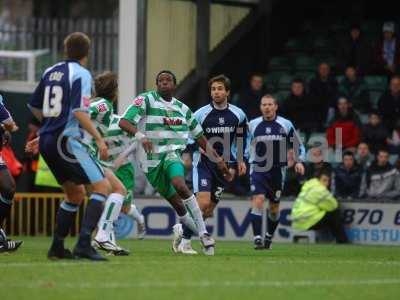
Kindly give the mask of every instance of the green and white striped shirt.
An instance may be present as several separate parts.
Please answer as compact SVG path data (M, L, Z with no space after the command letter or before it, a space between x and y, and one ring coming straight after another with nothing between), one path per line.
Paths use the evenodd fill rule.
M94 123L96 128L103 137L105 136L107 131L110 124L111 118L114 113L113 109L113 105L112 102L107 100L108 99L100 98L95 98L91 104L89 108L89 110L90 116Z
M111 102L102 98L98 98L90 105L89 110L90 116L96 128L102 136L106 144L107 144L109 157L107 161L101 161L101 163L107 167L112 167L113 163L116 159L124 150L128 148L130 144L135 142L134 138L130 138L127 133L122 130L119 126L120 116L113 113L113 106ZM97 157L98 153L97 145L92 138L88 144L92 152L93 151Z
M140 132L144 133L153 145L153 154L145 154L144 151L140 151L140 162L144 171L148 172L149 168L155 168L160 162L159 158L161 154L166 154L177 151L181 151L185 149L189 139L190 138L196 139L203 134L203 130L195 118L191 110L183 103L175 98L170 101L165 101L155 90L142 94L135 98L132 103L123 114L122 118L127 120L137 127Z

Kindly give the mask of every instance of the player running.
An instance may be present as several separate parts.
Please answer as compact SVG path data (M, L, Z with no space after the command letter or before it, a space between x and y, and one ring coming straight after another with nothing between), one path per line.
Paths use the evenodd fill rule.
M181 158L181 153L186 147L188 139L191 136L216 164L225 178L230 181L232 177L223 159L209 146L202 129L187 106L172 96L176 86L176 77L171 71L160 71L156 77L157 91L152 91L139 95L127 109L119 124L122 129L135 136L141 144L138 150L139 164L145 173L148 180L152 185L173 207L179 216L179 220L199 236L205 253L213 256L215 242L208 233L195 196L186 185L184 178L184 167Z
M143 236L145 231L144 218L138 211L136 207L132 202L133 199L132 190L134 186L134 170L132 164L126 158L129 154L120 162L118 167L114 165L116 160L129 146L130 139L126 133L120 129L118 125L120 118L114 113L113 104L117 101L118 87L117 75L111 72L106 72L95 77L95 85L96 97L90 106L89 111L92 121L104 139L108 147L109 156L107 161L100 160L100 164L105 168L112 170L116 177L111 180L118 181L116 185L117 189L112 192L122 194L124 194L124 199L118 198L108 199L98 225L98 231L92 243L95 247L117 255L129 255L129 251L119 247L116 243L113 223L118 219L121 209L126 213L137 221L139 230L139 236ZM98 150L95 142L90 139L87 143L90 149L97 158Z
M265 95L261 100L260 108L262 116L250 121L249 128L251 139L250 166L250 176L252 199L252 204L251 217L254 236L254 246L256 250L265 249L271 249L272 238L279 222L279 205L280 197L283 186L287 160L287 154L289 147L295 150L297 162L295 165L295 171L299 174L304 175L304 167L302 163L305 158L305 149L292 123L288 120L277 115L278 106L275 98L270 95ZM264 201L266 197L269 201L269 208L267 211L267 227L264 242L261 237L262 227L262 220Z
M104 171L82 143L83 136L87 134L91 135L95 141L102 159L106 160L108 156L107 147L102 137L91 122L88 112L92 87L92 76L86 68L90 46L90 40L84 33L76 32L67 36L64 42L64 50L67 59L52 66L45 71L29 103L29 107L33 113L42 123L39 133L39 151L65 193L65 199L61 204L58 211L53 241L48 253L49 259L56 259L87 258L91 260L106 260L91 245L91 235L97 225L103 210L103 205L108 197L117 197L114 193L110 194L111 184L105 177ZM78 241L74 249L73 253L64 247L64 240L75 220L76 213L86 194L84 184L88 184L91 191L82 222ZM34 142L27 144L27 150L35 146Z
M10 132L14 132L18 130L18 128L9 112L5 107L3 103L3 98L0 94L0 253L5 252L11 252L15 251L22 245L23 241L13 241L7 238L5 232L1 227L7 216L9 215L13 201L15 190L15 182L8 169L6 164L3 159L1 155L1 151L2 147L8 143L10 138Z
M243 159L247 146L247 118L244 112L240 108L228 103L228 99L230 92L230 79L223 75L219 75L210 79L209 85L212 101L211 103L201 108L194 113L196 119L203 129L207 140L212 141L214 150L228 162L232 176L236 173L240 176L246 174L246 165ZM195 150L193 157L193 186L199 206L203 214L204 220L213 216L213 212L220 199L223 192L228 183L217 168L215 163L210 160L205 154ZM174 244L175 246L180 240L181 225L183 228L183 232L181 241L178 246L173 248L174 252L179 252L185 254L198 254L191 246L191 238L193 233L186 225L176 224L174 228L177 238Z

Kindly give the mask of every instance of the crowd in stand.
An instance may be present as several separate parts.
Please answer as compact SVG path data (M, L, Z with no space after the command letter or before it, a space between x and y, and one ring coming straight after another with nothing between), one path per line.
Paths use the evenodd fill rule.
M317 133L324 135L325 140L319 143L308 144L309 152L305 177L301 178L295 175L293 153L289 153L285 187L283 192L283 196L295 196L300 192L301 183L314 176L317 170L326 169L332 174L331 189L334 195L340 198L369 198L375 201L393 199L400 199L400 175L399 171L400 137L400 75L400 45L397 41L394 22L385 22L382 29L382 37L374 44L364 38L358 25L351 26L349 33L338 45L335 69L335 75L329 63L323 61L319 63L315 75L308 81L300 77L294 77L291 83L289 95L280 103L279 111L282 116L291 120L306 139ZM269 77L254 73L250 79L250 84L234 98L234 102L246 112L250 118L258 116L257 104L265 93L270 93L268 82L261 83L263 78ZM387 77L389 83L386 89L375 104L371 100L368 85L364 78L367 74ZM339 146L342 150L341 155L332 161L328 156L336 151Z

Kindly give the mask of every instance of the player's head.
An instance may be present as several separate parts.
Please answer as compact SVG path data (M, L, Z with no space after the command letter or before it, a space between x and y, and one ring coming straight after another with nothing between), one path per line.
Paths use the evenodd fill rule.
M316 172L316 176L322 185L323 185L327 188L329 187L330 183L331 174L328 170L324 169L322 169Z
M266 120L271 120L275 118L277 113L278 107L277 101L275 97L269 94L266 94L261 98L260 107L261 112L264 118L268 119Z
M156 79L157 91L162 97L171 98L175 90L177 82L176 77L171 71L167 70L162 70L157 74Z
M210 79L208 84L209 84L210 93L212 100L216 103L221 103L226 102L230 94L231 83L229 78L222 74L221 74Z
M86 64L87 58L89 54L89 50L90 48L91 42L88 36L81 32L75 32L68 35L64 40L64 52L67 59L72 59L77 60L81 62L81 64Z
M94 81L95 89L95 96L98 97L104 98L110 101L114 102L117 100L118 92L118 78L116 74L112 72L107 71L103 73L102 73L96 77Z

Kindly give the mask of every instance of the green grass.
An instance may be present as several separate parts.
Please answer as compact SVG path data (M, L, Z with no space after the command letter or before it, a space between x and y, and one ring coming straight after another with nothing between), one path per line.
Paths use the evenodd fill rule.
M24 238L25 243L17 253L0 255L0 299L41 299L163 299L289 299L293 300L304 299L364 299L400 299L400 249L396 247L274 244L273 251L254 251L249 243L239 242L218 242L217 256L209 257L201 255L189 257L180 255L174 255L170 250L170 241L124 241L120 243L134 252L128 257L110 257L110 262L94 263L86 261L60 262L48 261L45 256L50 240L46 238Z

